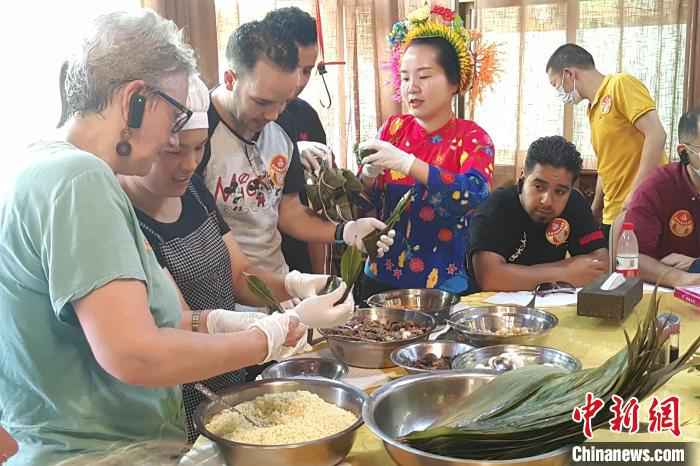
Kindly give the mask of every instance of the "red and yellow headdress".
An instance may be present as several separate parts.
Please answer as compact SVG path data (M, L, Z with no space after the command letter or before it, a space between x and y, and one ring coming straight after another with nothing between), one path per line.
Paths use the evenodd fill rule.
M492 85L498 72L496 60L497 52L494 45L482 46L480 33L466 29L460 17L448 8L439 6L432 6L426 5L410 13L406 19L395 23L388 38L391 49L391 62L392 82L395 91L394 98L400 101L400 63L401 57L406 49L415 38L439 37L447 41L454 49L458 57L459 71L459 79L458 94L469 92L472 99L481 99L481 91Z

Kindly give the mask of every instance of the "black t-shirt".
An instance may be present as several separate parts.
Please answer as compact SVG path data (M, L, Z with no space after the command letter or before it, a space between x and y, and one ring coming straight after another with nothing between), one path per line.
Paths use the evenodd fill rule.
M302 99L296 98L288 104L284 112L278 118L277 122L287 133L294 143L301 141L314 141L326 144L326 135L319 116L315 109L308 103Z
M471 270L471 258L474 253L480 251L490 251L499 254L509 263L521 265L532 265L559 261L565 258L567 251L573 256L586 254L608 246L600 226L595 222L589 207L581 194L574 189L562 214L546 225L537 223L532 220L521 205L517 186L496 190L477 210L469 225L470 237L469 270Z
M168 269L191 309L234 309L235 303L230 256L222 236L230 231L229 227L218 211L213 198L200 176L194 175L186 191L181 197L182 207L180 216L176 222L163 223L154 219L139 209L135 209L141 229L152 247L160 266Z
M302 141L312 141L326 144L326 135L318 114L309 103L299 98L297 98L290 102L283 113L279 116L277 123L282 127L295 144L295 152L298 153L297 142ZM307 273L312 272L307 243L284 234L282 234L282 251L291 270L295 269ZM300 178L295 183L299 182L305 185L304 174L302 168L301 173L287 174L287 180L292 176ZM303 204L308 205L305 189L301 189L299 193L300 199Z

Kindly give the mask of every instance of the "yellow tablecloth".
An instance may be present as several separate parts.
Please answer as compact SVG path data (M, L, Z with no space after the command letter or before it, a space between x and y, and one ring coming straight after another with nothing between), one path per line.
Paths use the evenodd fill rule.
M559 325L538 344L563 350L579 358L585 368L598 366L622 348L625 344L623 328L632 336L636 331L637 317L647 310L650 296L646 294L633 314L628 317L623 325L606 322L600 319L577 316L575 305L548 309L559 317ZM601 429L594 432L594 441L666 442L700 442L700 372L692 372L684 371L676 376L656 393L659 398L674 394L680 397L681 417L681 438L677 439L668 433L658 434L618 434ZM352 466L394 466L393 462L384 449L381 441L364 426L358 432L358 436L351 452L345 461ZM681 352L685 351L691 341L700 334L700 310L675 298L670 293L662 295L660 308L661 312L673 312L681 317ZM484 301L490 294L483 293L465 297L462 301L474 306L487 305ZM640 422L647 419L648 403L642 403L640 410ZM401 369L391 369L386 371L390 377L401 375Z

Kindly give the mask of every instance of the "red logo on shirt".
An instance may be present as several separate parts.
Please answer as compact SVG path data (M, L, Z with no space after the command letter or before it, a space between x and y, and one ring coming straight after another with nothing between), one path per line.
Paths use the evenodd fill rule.
M601 110L603 114L607 114L611 110L612 104L612 99L610 95L607 95L602 98L601 103Z
M683 238L689 236L694 230L694 220L692 214L687 210L683 209L675 212L671 217L669 221L669 228L673 235Z
M568 240L570 233L570 227L569 222L562 218L556 218L551 221L546 230L545 234L548 241L555 246L559 246L563 244Z

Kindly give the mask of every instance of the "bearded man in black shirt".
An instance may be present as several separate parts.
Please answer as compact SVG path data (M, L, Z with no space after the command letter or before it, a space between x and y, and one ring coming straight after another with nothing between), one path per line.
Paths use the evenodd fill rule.
M528 149L523 176L515 187L497 189L479 208L472 220L470 231L469 271L481 289L492 291L532 290L540 283L564 281L580 288L607 271L609 262L607 244L600 226L596 223L584 198L573 186L581 171L582 159L575 146L560 136L538 138Z

